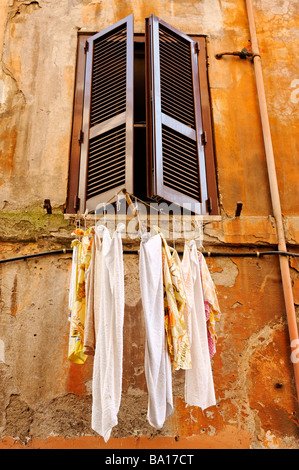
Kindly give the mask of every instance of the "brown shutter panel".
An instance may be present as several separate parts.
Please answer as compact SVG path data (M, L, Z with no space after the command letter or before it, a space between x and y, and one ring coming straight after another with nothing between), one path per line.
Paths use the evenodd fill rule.
M148 154L149 188L148 196L169 201L188 208L192 207L193 212L207 214L206 201L208 199L207 190L204 148L202 141L202 122L199 83L197 50L197 42L188 36L172 27L152 14L146 21L147 87Z
M132 193L133 175L133 87L134 59L133 14L86 40L86 64L83 115L83 141L81 145L81 151L79 185L80 212L93 211L99 203L107 201L123 187Z

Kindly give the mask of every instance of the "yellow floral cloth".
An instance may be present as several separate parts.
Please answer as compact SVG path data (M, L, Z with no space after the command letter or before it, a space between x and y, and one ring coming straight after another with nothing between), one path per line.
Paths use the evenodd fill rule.
M162 241L162 261L163 273L164 295L164 317L168 348L172 365L174 370L183 369L191 369L191 355L185 317L188 306L180 271L180 260L177 251L169 246L158 228Z
M216 350L217 336L215 328L215 322L220 320L221 313L217 297L217 292L208 267L203 255L199 252L198 254L200 262L201 270L203 293L207 321L208 335L209 350L211 358L215 354Z
M77 244L76 272L73 287L72 303L69 307L70 325L69 347L68 352L68 358L71 362L81 364L85 362L87 355L83 353L84 337L85 311L86 302L85 289L85 273L89 266L91 258L91 253L93 241L93 227L85 231L78 229L75 230L72 235L79 237L72 242L73 249Z

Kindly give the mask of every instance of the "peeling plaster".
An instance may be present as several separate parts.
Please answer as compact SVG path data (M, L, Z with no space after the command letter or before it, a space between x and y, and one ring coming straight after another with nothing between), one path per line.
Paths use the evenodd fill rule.
M249 396L249 390L251 386L248 376L251 370L251 364L254 357L258 355L267 360L262 352L267 346L273 342L273 338L276 332L282 332L284 329L283 323L281 322L266 325L258 331L251 335L249 339L244 343L244 347L239 357L237 368L239 372L235 382L230 383L230 389L225 391L224 397L219 402L220 406L223 400L226 404L229 400L238 410L236 414L229 422L243 429L244 425L241 417L246 416L246 428L248 432L251 432L254 437L252 443L252 448L262 448L263 444L260 442L265 433L261 426L263 426L256 410L251 407ZM271 363L271 357L268 362Z
M243 307L243 304L240 302L238 301L234 303L231 307L232 308L238 308Z
M15 1L13 5L9 16L11 20L24 13L30 14L31 13L35 10L41 8L41 7L38 1Z
M2 72L4 75L1 81L1 91L2 99L0 104L5 105L2 107L0 107L0 112L3 117L5 116L5 113L13 114L15 108L21 108L26 105L26 98L24 92L20 88L18 82L16 78L4 62L4 56L2 62Z
M217 261L217 266L221 268L221 272L212 272L211 275L215 285L227 287L234 287L239 271L237 266L231 259L227 258L218 258Z

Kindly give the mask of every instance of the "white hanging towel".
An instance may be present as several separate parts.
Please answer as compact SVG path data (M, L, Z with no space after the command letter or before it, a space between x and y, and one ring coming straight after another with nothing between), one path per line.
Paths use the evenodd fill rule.
M185 401L188 406L198 406L203 410L216 404L213 378L208 343L206 317L205 312L199 260L195 241L191 241L188 245L185 244L184 252L181 267L183 275L187 298L190 306L189 318L187 322L188 326L188 331L190 335L192 369L185 370ZM190 272L192 275L192 284L190 281Z
M139 268L141 295L144 314L146 338L145 353L145 373L148 391L148 405L147 418L151 426L161 429L165 421L174 412L172 390L172 376L170 359L167 348L164 320L164 309L161 236L157 234L151 237L149 232L141 236Z
M125 224L119 224L111 238L107 227L101 225L95 227L95 239L102 238L101 243L97 240L94 245L101 250L101 256L94 256L97 263L94 290L97 294L98 301L93 307L99 311L94 313L97 320L96 343L94 359L92 393L93 397L92 406L92 429L105 438L106 443L110 437L112 429L119 422L117 417L121 401L122 381L124 302L124 276L121 232Z

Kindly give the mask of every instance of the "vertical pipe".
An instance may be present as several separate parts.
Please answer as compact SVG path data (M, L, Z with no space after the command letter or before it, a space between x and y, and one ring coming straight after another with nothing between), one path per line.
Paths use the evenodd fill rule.
M267 164L273 213L276 223L276 228L279 251L286 251L286 245L280 200L276 172L270 127L266 101L264 85L256 31L253 11L252 0L246 0L246 4L251 40L254 66L258 96L263 135ZM296 358L295 350L299 343L296 317L288 259L286 256L279 256L280 267L285 305L286 310L291 350L295 354L291 356ZM293 364L297 397L299 402L299 361L293 360Z

